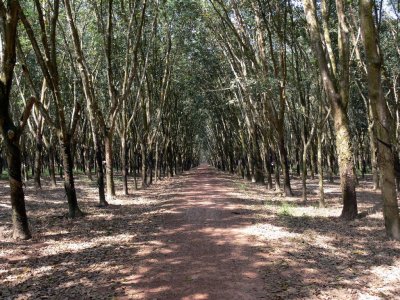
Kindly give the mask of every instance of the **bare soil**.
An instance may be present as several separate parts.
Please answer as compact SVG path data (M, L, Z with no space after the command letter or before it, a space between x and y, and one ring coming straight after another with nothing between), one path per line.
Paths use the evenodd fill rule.
M108 208L98 208L95 183L82 176L77 179L77 192L81 207L88 214L83 218L72 220L65 217L66 202L61 183L54 189L46 183L40 192L28 183L25 190L28 210L34 238L30 240L17 242L10 239L11 225L8 184L0 180L0 299L7 299L207 299L396 299L400 293L400 242L386 240L381 210L379 192L373 192L369 180L361 180L358 189L359 209L368 213L367 217L348 222L339 219L341 207L339 187L337 183L326 183L326 199L328 208L317 209L317 180L308 180L309 195L308 203L301 202L300 180L294 178L293 183L294 197L283 197L279 192L267 191L264 186L252 184L232 175L217 171L206 165L171 179L165 179L147 189L135 191L129 196L116 195ZM123 190L119 183L116 190Z

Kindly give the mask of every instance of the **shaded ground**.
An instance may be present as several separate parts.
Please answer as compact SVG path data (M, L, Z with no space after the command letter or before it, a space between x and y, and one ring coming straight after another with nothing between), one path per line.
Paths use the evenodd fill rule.
M134 191L132 196L117 196L108 209L97 208L95 185L82 178L77 183L81 206L89 215L84 218L72 221L62 216L67 209L62 189L46 187L38 193L29 184L26 189L28 210L35 238L27 242L15 242L9 239L10 227L8 190L5 181L0 181L0 298L33 299L42 297L80 299L107 299L112 298L139 299L394 299L400 294L400 243L385 239L378 194L371 191L370 183L362 181L358 190L360 210L367 210L371 213L365 218L351 222L342 222L335 217L341 213L338 184L326 184L328 209L315 209L317 188L315 181L309 181L310 196L307 205L300 201L300 182L293 180L296 197L284 198L278 193L266 191L264 187L245 182L235 177L203 166L174 179L166 179L146 190Z

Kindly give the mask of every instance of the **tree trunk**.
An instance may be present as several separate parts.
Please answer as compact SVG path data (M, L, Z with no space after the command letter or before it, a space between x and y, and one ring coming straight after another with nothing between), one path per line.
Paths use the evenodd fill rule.
M137 162L137 158L136 151L134 151L133 156L133 172L134 182L135 190L139 189L138 188L137 179L137 167L138 163Z
M157 182L159 178L159 168L158 170L159 162L159 155L158 146L158 142L156 142L156 146L155 155L156 155L155 160L155 182Z
M89 180L91 181L93 180L92 176L91 167L91 157L90 152L93 152L90 150L92 149L87 146L85 146L84 149L85 164L84 166L86 175L87 175Z
M269 157L269 153L265 150L265 146L264 145L263 158L263 162L264 168L266 175L266 186L268 190L271 190L272 188L272 183L271 170L271 166L270 168L271 163Z
M399 210L396 191L395 178L394 140L395 132L394 122L391 116L386 103L383 92L381 78L382 58L380 52L377 35L372 12L373 4L370 0L359 0L362 35L365 49L367 63L368 83L369 98L373 114L378 143L378 161L382 179L383 212L387 236L393 239L400 240L400 221Z
M315 178L316 168L314 158L314 151L312 143L310 146L310 175L312 180L316 179Z
M35 186L37 189L41 189L41 175L42 161L42 157L43 141L42 134L38 131L40 131L39 127L37 130L36 137L35 160L34 163L34 178Z
M307 176L307 147L305 146L303 147L302 160L302 197L304 202L308 201L307 200L307 188L306 184Z
M25 206L24 193L22 183L21 166L20 134L24 127L20 124L18 128L12 123L13 117L10 113L10 96L12 85L13 76L16 59L16 49L17 31L19 16L19 7L17 1L6 1L6 3L2 3L2 13L0 17L2 25L1 37L0 84L0 130L3 137L3 143L5 144L9 176L10 191L12 211L13 235L13 239L21 239L25 240L31 238ZM29 110L24 111L21 120L24 120L25 124L33 104L32 101Z
M121 138L121 152L122 172L122 177L123 189L123 193L124 195L128 195L128 165L127 160L128 156L127 141L126 143L125 133L122 133L123 136Z
M282 171L284 178L283 179L284 190L285 196L293 196L292 189L291 191L290 177L289 168L288 157L285 145L283 132L281 132L279 136L279 150L281 159L281 163Z
M99 195L99 203L100 207L108 206L108 202L106 201L105 190L104 178L103 163L103 159L101 145L100 141L97 135L97 133L93 132L92 131L95 156L96 167L97 179L97 183Z
M110 199L114 197L115 195L115 188L113 174L113 144L112 146L113 140L113 132L108 131L105 135L104 139L105 145L105 150L106 172L106 177L107 193L107 197Z
M49 171L51 182L52 187L56 187L56 183L55 166L54 149L55 148L51 145L49 145L47 151L48 149L49 157Z
M73 159L71 150L71 146L70 139L61 141L61 147L63 164L64 176L64 186L67 198L69 209L69 217L72 218L83 216L83 214L78 205L75 187L74 185L73 168Z
M23 189L21 173L21 152L19 146L19 138L15 137L11 139L8 137L4 136L4 139L6 146L10 188L11 194L12 215L13 229L13 238L25 240L31 238L25 206L24 192Z
M369 140L370 144L371 164L373 184L373 189L376 190L380 188L379 181L378 163L377 160L377 144L376 137L374 131L374 127L372 119L368 127Z
M319 207L322 208L326 206L325 204L324 193L323 171L322 151L322 134L320 130L318 130L317 137L317 142L318 146L317 153L318 175L319 181Z
M142 188L146 188L147 186L147 166L146 162L147 160L145 143L143 141L141 144L141 170L142 184Z
M345 21L344 11L345 12L344 2L341 0L336 0L336 6L338 21L338 48L340 64L340 71L338 72L332 68L334 61L329 61L323 46L323 42L329 45L330 41L325 40L321 41L321 36L320 27L318 21L315 0L303 0L306 17L311 38L314 48L315 55L317 59L324 88L332 108L336 137L336 144L338 155L340 177L343 203L343 207L341 217L347 220L353 220L357 215L357 203L355 187L356 181L354 170L353 156L350 142L349 125L347 114L348 99L349 71L349 54L348 31Z
M274 170L275 186L275 190L280 192L281 191L280 176L279 165L278 158L276 153L273 154L274 162Z
M336 145L338 153L338 158L340 179L343 203L343 207L341 217L347 220L353 220L358 214L357 208L356 193L355 186L356 188L356 177L354 171L354 163L352 155L352 150L350 144L350 135L347 114L336 109L334 109L334 115L336 135Z

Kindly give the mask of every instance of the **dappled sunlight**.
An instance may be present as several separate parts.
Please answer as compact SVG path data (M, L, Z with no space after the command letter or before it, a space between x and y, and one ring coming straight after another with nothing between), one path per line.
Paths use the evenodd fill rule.
M258 225L254 225L246 227L240 230L243 234L253 235L264 239L271 240L287 238L293 238L299 236L299 234L289 232L289 231L284 230L284 228L275 226L270 224L256 224Z
M136 191L134 195L121 198L117 196L106 209L95 207L95 194L93 190L85 191L82 205L88 216L70 221L62 214L66 204L58 198L61 188L50 190L45 202L35 194L30 198L32 221L37 231L33 240L24 243L7 240L1 241L0 275L9 293L29 298L44 295L51 297L61 294L140 299L215 299L294 298L332 298L346 299L347 295L358 297L389 296L398 293L400 243L385 240L382 216L377 212L351 222L344 222L337 218L340 211L340 199L327 198L328 208L318 209L315 204L317 195L310 197L308 204L302 203L300 196L288 198L266 190L263 186L245 182L237 178L203 166L174 179L163 181L149 189ZM376 206L379 200L375 193L365 189L366 200L360 199L360 206L366 209ZM10 224L1 223L2 227L9 231ZM299 194L294 180L294 193Z

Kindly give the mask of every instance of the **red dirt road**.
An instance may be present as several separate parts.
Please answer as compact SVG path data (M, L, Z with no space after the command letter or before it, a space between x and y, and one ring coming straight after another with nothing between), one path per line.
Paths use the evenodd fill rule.
M388 240L385 236L379 193L371 190L371 180L361 181L357 190L360 211L370 212L367 217L348 222L338 219L342 206L338 181L325 185L327 208L317 210L318 184L317 180L308 180L309 202L305 205L301 198L301 181L293 177L294 197L284 197L274 191L267 191L265 186L252 184L235 176L220 172L205 165L173 178L165 178L147 189L134 190L129 196L117 195L106 209L97 207L98 199L96 183L81 177L77 181L77 191L82 210L88 213L85 217L72 220L65 217L66 205L62 184L52 189L47 183L42 191L37 191L30 181L25 188L28 210L33 236L30 241L15 241L11 239L11 222L8 183L0 180L0 299L194 299L316 299L354 300L365 299L397 299L400 294L400 243ZM121 182L117 180L117 191L122 190Z
M128 297L151 299L260 299L266 297L263 280L259 276L258 268L260 264L261 258L257 252L257 246L253 238L242 233L241 229L252 225L255 221L250 211L242 199L235 198L234 186L231 179L206 166L200 167L184 175L182 179L162 197L167 197L171 200L164 202L163 211L158 220L159 230L153 240L149 242L150 246L139 254L144 256L139 268L138 274L134 276L132 283L138 289Z

